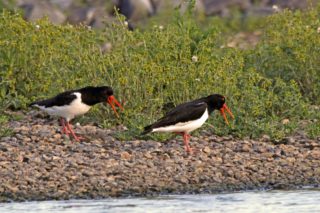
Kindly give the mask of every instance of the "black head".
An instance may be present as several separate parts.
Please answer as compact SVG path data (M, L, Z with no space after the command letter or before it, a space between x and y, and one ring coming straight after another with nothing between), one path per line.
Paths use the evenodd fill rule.
M123 110L123 108L119 102L116 99L113 94L113 89L110 87L108 86L94 87L89 86L91 87L86 87L82 89L80 89L80 91L82 94L82 101L87 104L89 105L93 105L99 103L109 103L112 108L117 116L118 116L118 114L115 108L115 105L119 107Z
M229 108L228 108L226 104L226 100L225 97L219 94L214 94L205 98L206 103L208 104L209 112L210 113L215 110L219 110L224 118L226 123L229 124L229 123L226 117L225 110L234 120L234 117L232 113Z
M89 86L78 90L81 92L82 96L82 101L87 104L92 106L98 103L106 102L108 100L109 96L111 96L113 95L113 91L111 87L106 86L96 87Z
M225 97L219 94L213 94L209 96L205 99L207 99L207 103L211 109L212 108L214 110L220 110L223 106L225 103Z
M103 86L101 87L96 87L98 92L101 95L99 95L101 98L101 102L103 102L107 101L107 99L111 96L113 96L113 89L111 87L107 86Z

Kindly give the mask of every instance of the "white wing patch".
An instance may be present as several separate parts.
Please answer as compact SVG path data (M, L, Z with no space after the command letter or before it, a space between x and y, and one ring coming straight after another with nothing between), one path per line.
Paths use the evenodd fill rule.
M170 126L156 128L151 131L154 132L183 132L188 133L202 126L208 118L209 117L208 110L206 109L203 115L198 119L186 122L181 122L174 125L170 125Z
M195 106L200 106L204 104L204 102L200 102L200 103L195 104Z

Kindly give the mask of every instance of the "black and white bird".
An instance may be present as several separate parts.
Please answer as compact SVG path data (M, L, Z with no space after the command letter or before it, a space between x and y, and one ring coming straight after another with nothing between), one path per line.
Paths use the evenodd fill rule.
M71 134L77 142L83 138L77 136L74 132L69 122L75 117L87 113L93 105L100 103L106 102L110 105L117 116L118 116L115 106L116 105L123 110L123 108L113 95L113 91L111 87L106 86L96 87L89 86L81 89L67 91L59 94L52 98L44 100L36 101L30 104L30 106L34 106L46 112L50 115L60 117L60 121L62 128L62 132L68 135Z
M154 123L150 125L145 127L142 134L146 134L152 132L170 132L182 135L185 145L185 149L188 153L192 152L192 151L189 145L189 140L191 136L188 134L192 131L202 126L209 117L210 114L215 110L219 110L224 118L226 123L229 124L226 116L225 111L234 119L234 117L232 113L225 103L225 97L219 94L212 94L212 95L195 100L181 104L176 107L165 114L166 115Z

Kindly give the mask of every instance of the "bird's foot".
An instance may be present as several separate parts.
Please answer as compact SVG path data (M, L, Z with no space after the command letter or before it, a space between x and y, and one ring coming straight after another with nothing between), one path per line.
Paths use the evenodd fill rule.
M86 139L87 138L81 137L83 136L78 136L74 134L73 137L77 142L79 142Z
M72 133L65 127L61 129L61 133L64 134L68 135Z
M185 146L185 151L189 154L193 154L193 150L194 149L190 148L190 146Z
M72 128L72 127L68 121L65 126L66 126L66 130L70 133L68 134L69 136L72 135L74 139L78 142L81 142L79 141L86 139L80 136L77 136Z

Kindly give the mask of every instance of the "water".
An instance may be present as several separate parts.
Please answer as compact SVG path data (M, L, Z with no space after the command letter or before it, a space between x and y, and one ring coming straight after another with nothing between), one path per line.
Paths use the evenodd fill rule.
M49 213L57 212L70 213L93 213L116 212L136 213L137 212L153 212L151 213L163 212L167 213L172 212L181 212L185 213L190 212L221 212L225 213L230 212L250 212L254 213L258 212L287 213L320 212L320 189L314 189L310 190L282 191L268 191L246 192L219 194L187 195L172 195L149 198L126 198L114 199L92 200L79 200L57 201L26 202L20 203L0 203L0 213L19 213L26 212Z

